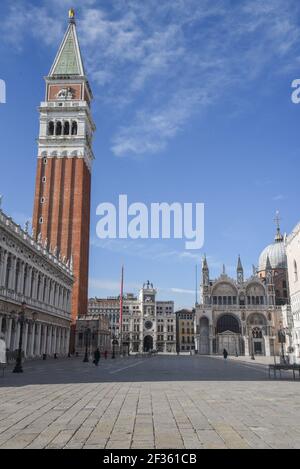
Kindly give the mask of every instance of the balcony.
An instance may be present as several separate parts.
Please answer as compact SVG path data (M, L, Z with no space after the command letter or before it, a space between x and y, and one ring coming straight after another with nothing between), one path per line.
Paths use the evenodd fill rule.
M255 311L260 311L277 308L281 309L281 307L278 307L270 305L251 305L253 304L245 305L216 305L210 304L212 305L200 305L201 309L212 309L218 311L224 310L227 311L238 311L242 310Z
M23 301L25 301L28 307L37 312L42 312L48 314L68 320L72 319L71 318L71 314L61 309L51 305L49 305L36 299L31 298L4 287L0 287L0 299L4 301L9 301L17 305L15 306L20 306Z

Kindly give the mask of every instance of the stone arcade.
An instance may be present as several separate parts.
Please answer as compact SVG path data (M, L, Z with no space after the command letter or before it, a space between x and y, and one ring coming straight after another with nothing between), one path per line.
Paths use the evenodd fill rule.
M70 320L70 305L73 280L71 262L50 251L40 239L37 241L8 217L0 210L0 331L5 337L6 347L10 353L15 351L19 344L20 325L18 318L22 302L26 302L26 321L23 331L23 349L25 357L38 357L44 354L51 355L57 354L58 356L67 355L69 350Z

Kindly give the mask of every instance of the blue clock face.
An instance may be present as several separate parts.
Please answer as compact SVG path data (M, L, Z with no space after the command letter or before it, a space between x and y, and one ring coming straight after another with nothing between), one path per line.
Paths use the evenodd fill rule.
M153 297L149 296L145 296L145 297L144 301L147 302L152 302L153 301Z
M149 320L145 322L145 328L147 329L151 329L153 325L152 321Z

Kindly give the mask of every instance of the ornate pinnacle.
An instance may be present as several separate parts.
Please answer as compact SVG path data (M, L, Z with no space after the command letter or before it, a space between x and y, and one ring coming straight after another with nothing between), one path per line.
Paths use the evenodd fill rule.
M75 11L72 7L69 11L69 19L70 23L75 23Z
M281 242L283 241L283 237L281 233L280 226L280 222L281 220L279 215L280 215L278 210L277 209L275 218L274 220L276 224L277 228L275 239L275 242Z
M30 221L28 219L25 223L24 228L24 230L27 234L29 230Z

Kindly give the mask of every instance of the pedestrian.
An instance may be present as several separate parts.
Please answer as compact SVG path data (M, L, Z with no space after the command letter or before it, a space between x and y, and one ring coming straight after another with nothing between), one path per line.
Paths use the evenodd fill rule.
M100 351L98 347L94 353L94 362L93 362L97 367L100 359Z
M226 361L228 354L228 353L226 349L224 347L223 352L223 356Z
M106 351L108 350L105 350L104 355L105 359L107 359L108 352Z

